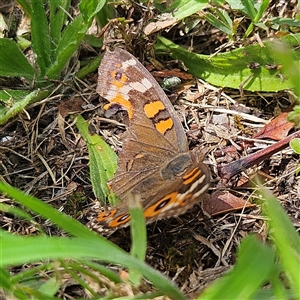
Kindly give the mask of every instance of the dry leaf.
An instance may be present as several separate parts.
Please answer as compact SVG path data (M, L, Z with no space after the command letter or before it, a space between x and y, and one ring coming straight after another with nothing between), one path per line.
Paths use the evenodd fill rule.
M238 197L237 197L230 193L226 191L218 191L211 194L210 198L205 198L203 201L203 210L212 216L220 214L222 214L234 211L244 208L254 207L255 205L252 204Z
M294 127L294 123L287 121L287 117L288 113L281 113L280 115L271 121L271 122L264 126L262 130L253 136L253 138L259 139L266 138L270 138L274 140L280 140L287 136L290 129Z

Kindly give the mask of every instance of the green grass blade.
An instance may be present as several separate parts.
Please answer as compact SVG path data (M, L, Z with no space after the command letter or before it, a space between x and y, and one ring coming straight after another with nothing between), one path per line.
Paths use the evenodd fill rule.
M95 15L100 12L100 11L106 3L106 1L104 0L82 0L79 4L79 8L85 22L91 22Z
M141 203L141 199L140 195L130 195L129 202L129 208L131 219L131 226L130 224L132 244L131 249L131 254L142 261L146 260L145 259L147 247L147 235L145 219L143 215L143 209ZM134 283L135 286L137 286L141 283L142 275L140 271L134 267L129 270L129 277L130 281Z
M63 27L66 23L67 17L67 12L69 11L70 5L71 0L60 1L62 0L51 0L50 2L49 0L50 10L50 20L49 18L50 26L50 34L52 42L51 45L51 53L52 59L55 59L54 55L56 51L55 51L58 44L61 38Z
M83 67L76 73L76 77L80 79L86 78L85 77L85 76L93 72L98 69L100 63L102 58L99 56L98 56L92 60L86 65Z
M257 14L257 10L254 5L255 2L252 0L241 0L242 4L244 5L244 9L246 13L250 18L253 22Z
M184 299L184 297L174 285L161 274L148 266L143 262L135 258L111 243L107 241L104 243L99 236L94 235L94 238L71 238L49 237L22 237L16 236L0 231L0 239L4 245L0 259L0 267L5 267L33 262L38 260L66 258L73 259L89 258L117 264L127 267L135 267L149 280L153 283L160 292L174 299Z
M46 74L46 70L48 69L51 64L51 48L50 44L51 42L51 38L49 32L49 28L43 0L31 0L32 7L31 26L32 46L34 51L37 56L37 60L40 71L42 76Z
M226 20L226 18L219 19L217 16L211 13L206 13L205 16L206 20L212 25L219 29L225 33L230 36L232 35L232 21L230 25L228 22L228 20Z
M209 2L210 1L204 0L182 0L180 1L176 1L172 6L168 8L168 11L173 11L173 16L179 20L181 20L205 8Z
M269 0L263 0L259 7L259 8L255 17L254 20L255 23L259 21L265 12L270 2Z
M6 269L2 268L0 268L0 287L1 287L8 290L10 289L12 285L11 282L10 278L11 278L10 274ZM0 248L2 248L3 244L2 246L2 242L0 239Z
M14 90L4 90L0 92L0 99L4 102L0 106L0 125L4 124L11 118L15 116L23 110L28 104L33 103L40 100L45 98L48 94L48 90L37 90L32 92L28 94L28 91Z
M0 211L13 215L18 218L23 219L28 221L32 221L33 219L33 217L31 215L24 211L20 209L4 203L0 203Z
M275 196L269 191L261 187L260 192L265 200L264 211L269 218L267 222L268 222L270 229L270 234L273 238L273 242L277 247L279 256L282 264L284 268L285 272L288 276L291 286L294 291L295 295L300 295L300 274L299 270L300 262L300 238L287 215L282 207L278 202Z
M215 282L206 290L204 292L198 299L251 299L251 296L257 293L258 288L263 287L270 275L273 270L274 272L274 262L275 254L271 247L263 244L254 236L246 236L239 247L237 261L232 271Z
M44 218L49 219L55 224L71 234L75 236L83 238L85 237L94 236L94 232L92 232L86 227L76 220L67 215L62 213L38 199L32 196L28 195L21 191L9 185L0 182L0 190L5 193L19 203L23 205L33 211L43 216Z
M92 0L82 0L79 6L81 11L81 12L69 25L63 33L61 38L57 46L56 53L55 55L56 59L52 66L51 66L47 72L47 77L54 79L58 79L62 71L66 64L80 45L87 31L90 27L92 23L94 17L101 9L106 2L104 0L100 1Z

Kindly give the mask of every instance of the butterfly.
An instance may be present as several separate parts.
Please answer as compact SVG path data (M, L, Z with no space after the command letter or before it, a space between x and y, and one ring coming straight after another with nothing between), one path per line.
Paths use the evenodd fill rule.
M210 184L210 173L208 167L203 163L198 161L194 154L189 151L187 138L181 123L170 101L162 89L145 67L130 53L120 48L116 48L113 52L107 51L102 60L99 70L98 83L96 91L110 103L105 108L116 106L127 111L129 124L123 142L122 149L118 157L118 168L113 179L109 183L112 190L121 200L121 204L105 212L101 212L89 222L88 226L96 231L101 232L101 228L115 229L126 226L130 223L130 215L128 209L128 198L133 195L139 195L143 209L143 213L147 223L167 217L176 216L185 212L202 199Z

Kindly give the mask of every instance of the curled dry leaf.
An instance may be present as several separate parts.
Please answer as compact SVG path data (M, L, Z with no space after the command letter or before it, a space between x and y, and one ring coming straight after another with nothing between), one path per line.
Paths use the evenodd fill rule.
M152 22L145 27L144 32L147 36L172 26L176 24L178 21L178 19L173 17L171 14L164 14L162 15L164 19L159 20L155 22Z
M288 113L281 113L281 114L271 121L271 122L264 126L262 130L253 136L253 138L259 139L266 138L270 138L274 140L280 140L287 136L290 129L294 127L294 123L287 121L287 117Z
M209 214L209 215L214 216L220 214L222 214L234 211L244 208L254 207L255 205L248 202L247 202L241 198L235 196L227 191L215 191L209 198L205 198L203 201L203 210Z

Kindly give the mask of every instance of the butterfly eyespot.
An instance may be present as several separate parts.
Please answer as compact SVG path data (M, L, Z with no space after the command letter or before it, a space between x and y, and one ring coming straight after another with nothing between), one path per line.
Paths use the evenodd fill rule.
M116 71L115 75L115 79L117 80L121 80L123 73Z
M98 214L97 219L98 223L99 222L105 221L105 220L114 216L117 210L116 209L112 209L114 210L102 212Z
M110 227L117 227L124 224L128 223L130 220L130 214L128 213L126 213L112 220L109 224Z
M119 218L118 217L118 222L122 222L126 220L130 215L128 213L124 215Z
M152 207L154 207L154 211L159 211L168 204L171 200L172 199L169 199L165 200L161 202L157 205L157 204Z
M150 218L154 217L160 213L162 209L166 208L166 206L171 205L177 200L177 197L178 193L176 192L172 192L160 200L158 201L153 205L147 208L144 213L144 217L146 218Z

